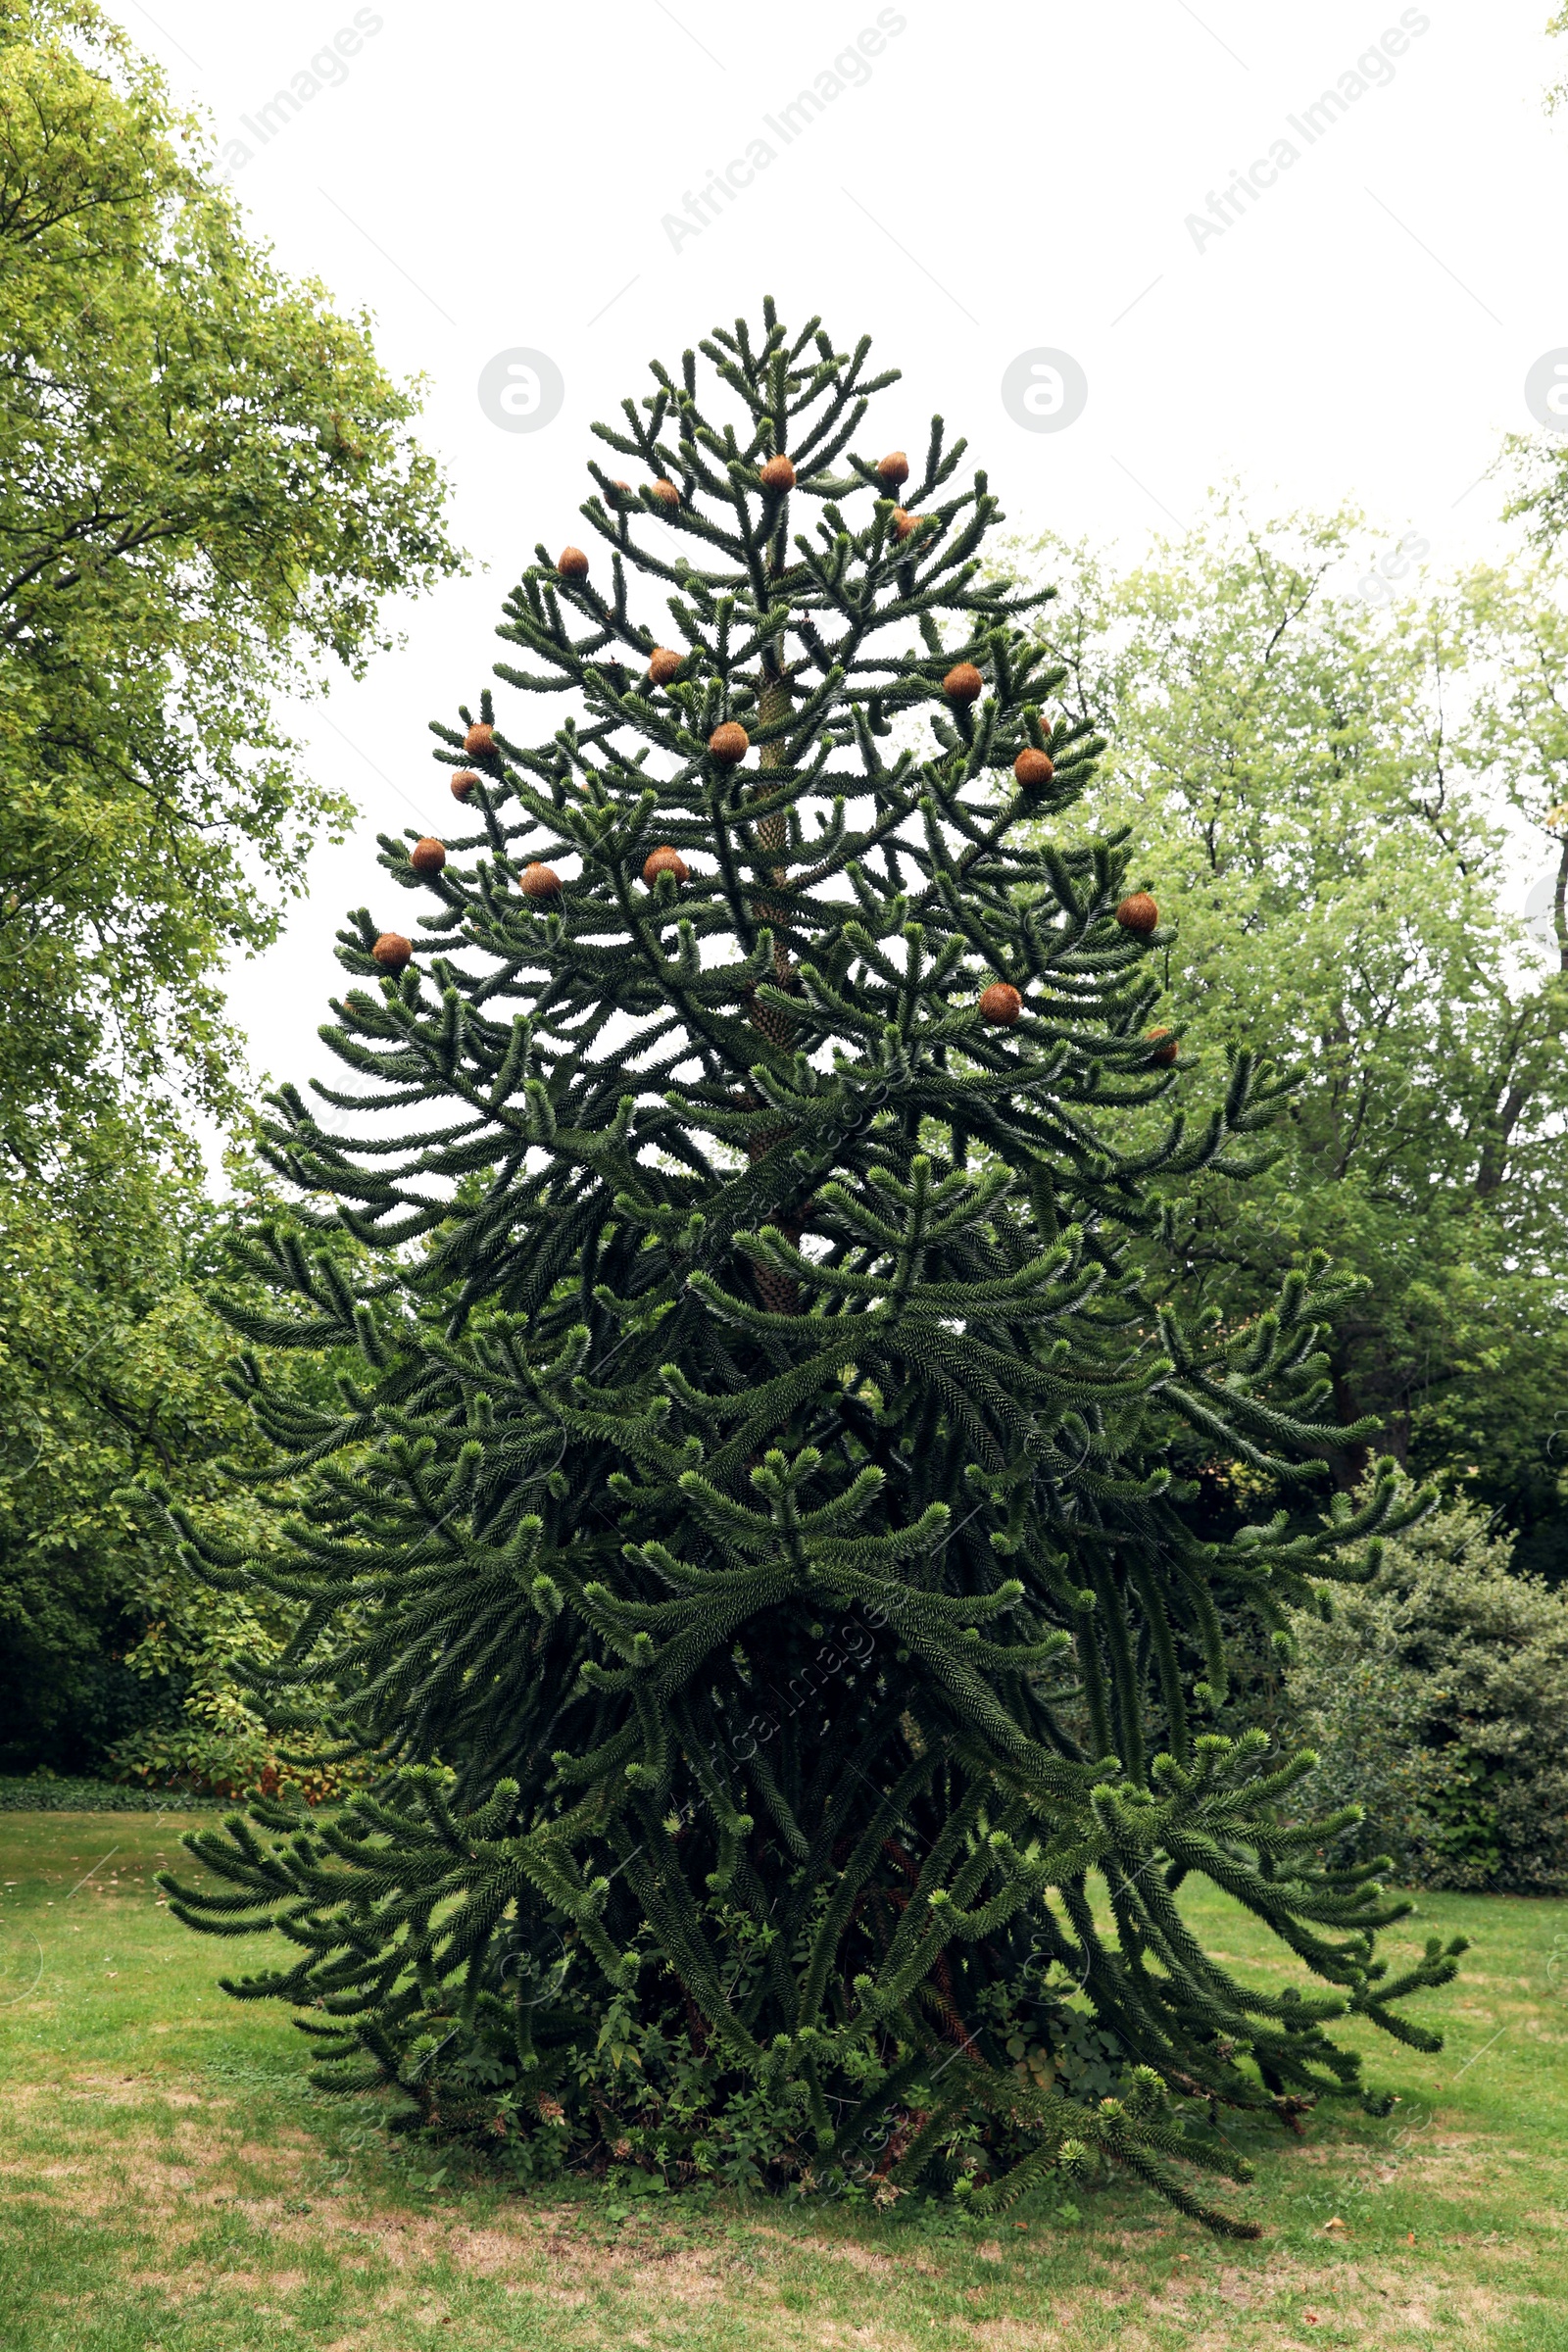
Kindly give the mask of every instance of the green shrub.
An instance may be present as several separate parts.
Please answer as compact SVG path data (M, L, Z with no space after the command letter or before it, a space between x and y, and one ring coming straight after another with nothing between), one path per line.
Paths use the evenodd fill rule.
M1328 1621L1294 1615L1299 1652L1285 1686L1294 1729L1323 1759L1312 1786L1316 1807L1361 1804L1377 1830L1351 1831L1345 1842L1362 1851L1387 1850L1411 1884L1538 1894L1568 1889L1568 1592L1511 1570L1511 1539L1489 1536L1483 1513L1462 1503L1441 1511L1390 1543L1378 1577L1361 1591L1338 1593Z
M156 1723L117 1745L110 1760L118 1776L126 1783L156 1789L178 1788L227 1801L255 1794L271 1796L288 1788L313 1806L333 1800L370 1778L368 1768L323 1760L324 1742L309 1736L282 1743L255 1718L244 1716L237 1704L229 1711L238 1721L231 1727L202 1721L189 1710L173 1721Z

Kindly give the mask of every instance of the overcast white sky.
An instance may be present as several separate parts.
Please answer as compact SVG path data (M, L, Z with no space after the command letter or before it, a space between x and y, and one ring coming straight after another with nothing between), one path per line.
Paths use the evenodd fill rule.
M535 546L575 536L591 421L646 386L646 368L773 292L788 321L818 311L841 344L866 330L906 380L880 401L872 440L914 447L938 408L990 471L1011 522L1137 544L1190 515L1226 473L1296 503L1357 499L1396 532L1414 525L1442 563L1497 544L1495 485L1480 480L1504 430L1527 426L1526 373L1568 337L1561 247L1568 119L1546 120L1542 92L1568 65L1568 43L1544 37L1549 0L1326 0L1288 9L1254 0L1122 0L1116 7L802 0L782 14L705 0L603 0L596 8L293 0L243 11L202 0L109 0L132 35L209 114L252 220L290 271L320 275L342 306L371 309L384 363L430 378L423 431L456 484L455 532L483 567L408 612L406 648L303 716L321 772L357 796L366 819L352 846L321 855L284 944L234 975L233 1001L262 1069L301 1079L324 1062L315 1032L339 978L330 940L345 906L376 903L375 831L444 826L452 809L425 725L488 683L500 601ZM540 431L505 432L480 408L484 364L515 347L547 353L565 384L560 413ZM1070 355L1088 384L1082 415L1062 430L1026 430L1003 403L1008 364L1042 348ZM739 158L738 192L693 234L685 202ZM823 74L843 85L803 127L783 111Z

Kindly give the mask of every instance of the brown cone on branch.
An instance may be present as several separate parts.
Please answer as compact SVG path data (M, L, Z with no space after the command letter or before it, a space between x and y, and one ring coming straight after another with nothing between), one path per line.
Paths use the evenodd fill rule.
M984 682L981 672L974 664L965 662L955 665L943 679L943 691L951 702L962 705L972 704L981 694Z
M684 664L686 657L672 649L655 648L649 662L647 674L650 682L656 685L665 684L676 676Z
M415 872L423 877L439 873L445 865L447 854L444 843L434 837L424 837L416 842L411 853L411 863Z
M797 476L792 463L786 456L778 455L769 459L760 469L760 480L764 488L773 492L784 492L795 488Z
M1149 893L1140 891L1131 895L1122 901L1115 910L1115 920L1122 928L1139 935L1149 935L1156 927L1159 919L1156 903Z
M1011 1025L1020 1018L1023 1001L1019 991L1013 985L999 982L989 985L979 998L979 1009L984 1020L996 1025Z
M744 727L736 721L727 721L720 724L710 737L708 747L710 757L721 765L730 766L739 764L745 758L750 747L750 739Z
M373 958L384 971L392 975L400 974L409 963L413 955L412 943L403 935L390 931L377 937L371 952Z
M466 755L470 758L478 758L494 752L494 727L486 722L475 722L467 728L463 747Z
M524 866L517 885L525 898L536 901L560 896L562 887L560 878L553 868L541 862L534 861Z
M656 849L645 861L643 872L644 880L651 888L656 887L661 876L665 873L672 874L677 884L683 884L690 878L689 869L677 851L671 845L662 845Z
M886 454L878 463L875 470L881 482L890 488L896 488L907 480L909 473L908 462L905 451L897 450Z
M1029 791L1041 789L1052 781L1054 773L1054 763L1046 753L1032 747L1026 747L1017 754L1013 763L1014 777L1020 788Z
M678 508L681 502L680 492L675 484L666 478L662 477L651 484L651 495L662 505L669 510Z
M450 788L452 796L461 802L466 801L482 780L473 770L460 770L451 777Z
M590 565L588 555L581 549L573 545L568 545L562 550L557 566L559 576L571 581L581 581L588 576Z
M907 540L917 527L926 518L914 515L901 507L893 511L890 520L894 535L901 542Z
M1167 1027L1153 1027L1145 1032L1146 1041L1152 1049L1151 1058L1157 1066L1169 1066L1177 1062L1179 1051L1178 1042Z
M611 497L617 506L629 500L633 496L632 485L628 482L618 478L612 481L609 486Z

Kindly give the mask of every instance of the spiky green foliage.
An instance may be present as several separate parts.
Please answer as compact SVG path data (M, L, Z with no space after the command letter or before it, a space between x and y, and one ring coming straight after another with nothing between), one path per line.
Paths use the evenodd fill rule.
M1228 2150L1157 2111L1168 2097L1294 2111L1359 2079L1324 2027L1348 2009L1417 2042L1394 2004L1453 1972L1444 1953L1391 1984L1373 1937L1403 1911L1365 1869L1326 1870L1289 1801L1310 1759L1273 1764L1200 1728L1226 1676L1217 1602L1250 1604L1272 1626L1323 1577L1362 1576L1411 1509L1388 1469L1367 1505L1200 1542L1161 1457L1183 1423L1289 1482L1338 1445L1315 1346L1336 1295L1320 1264L1288 1280L1277 1310L1232 1335L1149 1310L1123 1254L1161 1213L1152 1186L1206 1167L1245 1177L1279 1082L1238 1056L1219 1105L1136 1153L1117 1148L1118 1117L1179 1084L1145 1036L1157 948L1113 920L1131 851L1038 825L1070 808L1100 746L1049 706L1058 679L1018 624L1029 599L980 577L996 501L935 419L900 538L888 481L858 450L869 398L895 381L809 325L790 338L771 310L700 347L738 421L718 422L693 354L600 437L643 486L592 466L589 579L564 580L543 548L507 606L508 686L568 700L555 733L440 754L479 771L474 830L427 883L387 840L389 881L426 895L411 968L347 996L326 1035L356 1083L277 1098L274 1157L302 1205L253 1245L280 1308L234 1319L269 1348L359 1344L366 1369L334 1419L303 1408L251 1362L242 1380L290 1475L319 1465L282 1576L183 1534L216 1582L258 1576L302 1604L299 1636L271 1690L385 1762L382 1786L319 1827L275 1806L194 1844L232 1891L178 1894L180 1916L222 1934L271 1922L295 1956L230 1989L299 2003L338 2084L396 2083L423 2115L612 2134L611 2068L572 2110L595 2057L655 2027L701 2059L710 2111L760 2094L785 2118L775 2168L952 2179L956 2150L980 2150L1003 2204L1049 2170L1113 2159L1205 2215L1172 2166L1239 2172ZM1246 1987L1196 1944L1173 1895L1197 1870L1250 1906L1324 1982L1314 1996ZM1009 2037L1054 2047L1075 1986L1119 2050L1126 2096L1093 2107L1013 2063ZM352 1286L310 1231L334 1221L381 1255L382 1278ZM700 2165L710 2143L670 2106L648 2148ZM987 1026L977 995L1003 979L1025 998L1016 1026ZM1048 751L1055 776L1030 799L1008 772L1022 748ZM374 981L368 911L341 936L344 965ZM668 593L657 629L632 611L631 572ZM973 706L943 687L960 661L987 680ZM645 860L667 843L691 870L644 882ZM738 766L709 748L726 721L750 738ZM518 893L532 861L563 876L559 896ZM646 680L656 641L684 656L672 681ZM763 486L760 466L787 452L794 489Z

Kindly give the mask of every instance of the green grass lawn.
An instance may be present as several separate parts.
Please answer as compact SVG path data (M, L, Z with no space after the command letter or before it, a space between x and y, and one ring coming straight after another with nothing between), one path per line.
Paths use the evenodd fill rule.
M251 1967L257 1944L220 1946L181 1930L160 1905L152 1874L178 1856L179 1816L0 1815L0 2163L6 2178L0 2278L0 2343L7 2352L260 2352L274 2345L336 2352L644 2346L695 2352L827 2346L920 2352L942 2348L1231 2352L1329 2344L1568 2351L1568 1903L1424 1896L1408 1936L1463 1931L1475 1943L1459 1983L1425 2011L1449 2038L1439 2058L1418 2058L1373 2035L1375 2079L1401 2094L1393 2118L1310 2121L1300 2143L1264 2131L1240 2135L1258 2164L1256 2183L1226 2198L1265 2224L1257 2244L1221 2244L1149 2197L1118 2187L1073 2194L1080 2218L983 2228L709 2195L616 2201L614 2193L500 2193L458 2167L437 2182L429 2156L393 2153L370 2105L322 2100L303 2084L304 2045L280 2012L231 2003L215 1988L219 1969ZM1198 1894L1188 1908L1212 1949L1280 1975L1269 1941L1222 1898Z

